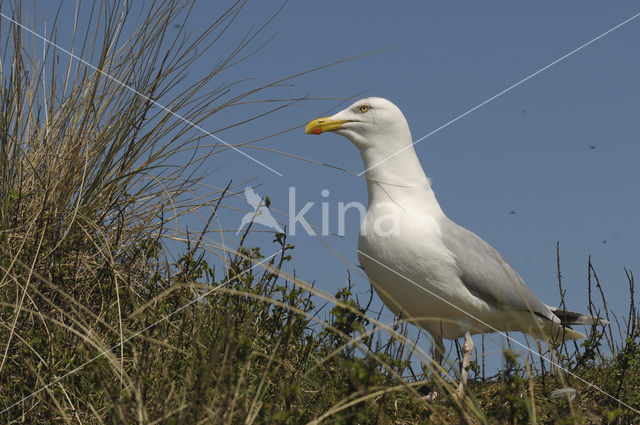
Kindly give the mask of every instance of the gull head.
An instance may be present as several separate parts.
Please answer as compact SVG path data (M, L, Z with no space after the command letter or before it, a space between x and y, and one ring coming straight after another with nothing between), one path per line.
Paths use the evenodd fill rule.
M361 150L373 148L387 150L397 149L412 143L408 125L404 116L398 107L388 100L377 97L371 97L357 101L350 106L332 116L315 119L308 123L305 129L305 134L319 134L330 131L348 138L357 147Z

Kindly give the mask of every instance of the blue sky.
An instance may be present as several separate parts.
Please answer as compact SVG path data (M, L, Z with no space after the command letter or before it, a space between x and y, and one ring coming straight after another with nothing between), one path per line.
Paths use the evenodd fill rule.
M587 259L590 254L613 310L621 319L627 311L628 295L624 268L640 270L638 210L640 103L640 54L640 17L627 24L417 144L415 148L446 215L495 246L544 302L554 305L559 302L556 273L556 242L560 243L562 271L568 308L585 311ZM635 2L476 2L290 1L254 43L254 47L274 37L263 49L219 78L218 83L253 77L241 87L250 87L351 56L383 49L387 50L305 75L261 95L255 99L308 96L327 100L306 100L247 125L216 134L232 144L304 123L333 109L344 99L361 92L390 99L403 110L416 140L638 13L640 6ZM317 203L305 217L313 224L321 225L321 202L328 202L332 229L336 232L337 202L366 201L365 181L336 170L253 149L244 151L283 174L279 176L230 150L213 158L210 169L218 168L209 183L220 186L253 178L259 194L269 196L275 209L287 211L289 187L296 187L296 204ZM301 129L263 141L259 145L359 172L363 169L357 149L339 135L305 136ZM300 233L290 240L296 246L293 265L299 277L333 293L346 281L347 267L316 239ZM279 8L279 1L249 2L234 28L208 56L212 67L250 25L256 26ZM326 237L325 241L355 265L359 222L355 213L348 217L345 237ZM246 116L250 108L235 107L209 118L202 126L211 131ZM204 2L194 14L189 30L195 35L218 13ZM58 29L59 43L69 40L72 15L63 12ZM225 227L232 229L241 224L242 212L224 212ZM263 245L264 253L271 253L270 236L256 235L252 242ZM352 273L359 293L370 288L366 280ZM46 7L39 12L52 22L54 11ZM247 203L238 198L229 204L247 210ZM203 70L193 69L194 79ZM287 218L276 216L283 224Z
M621 316L628 301L623 267L637 270L639 237L637 184L640 180L638 130L640 57L635 53L640 33L640 20L631 22L416 145L416 150L444 209L451 218L483 237L499 250L545 302L552 304L559 300L556 275L555 243L560 242L562 269L569 307L584 309L587 259L590 254L613 305ZM295 93L321 97L349 96L362 91L391 99L403 110L416 140L637 13L637 4L616 2L615 6L588 2L505 6L471 2L432 6L425 3L409 3L394 8L383 2L349 2L342 6L328 2L319 8L290 2L270 29L278 36L256 59L270 77L381 48L393 49L311 74L295 83ZM267 172L256 172L264 186L258 189L270 196L276 208L286 209L287 186L295 186L300 205L307 201L322 202L321 189L330 189L329 202L366 201L364 181L334 170L256 152L256 157L271 164L285 176L280 178ZM269 141L268 146L356 171L363 170L358 152L347 140L335 135L305 136L299 131ZM344 266L314 240L296 236L296 269L326 289L344 280ZM265 127L298 123L323 114L333 101L297 104L282 114L282 124L275 115L266 120ZM328 238L329 242L354 263L358 232L356 222L352 232L343 238ZM246 134L260 135L260 123L241 129ZM307 217L320 224L320 208L317 204Z

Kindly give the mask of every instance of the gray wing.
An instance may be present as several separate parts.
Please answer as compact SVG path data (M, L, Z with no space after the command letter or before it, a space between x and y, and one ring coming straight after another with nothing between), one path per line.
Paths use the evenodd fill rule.
M462 282L473 295L498 308L526 311L531 311L548 319L552 318L553 314L549 309L526 285L522 279L496 250L478 236L445 217L440 223L442 232L442 242L456 257L456 262L460 270Z

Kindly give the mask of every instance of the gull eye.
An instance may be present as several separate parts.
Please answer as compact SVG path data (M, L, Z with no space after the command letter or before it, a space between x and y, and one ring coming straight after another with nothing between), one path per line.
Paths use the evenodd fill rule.
M359 113L365 113L369 111L370 110L370 106L366 105L360 105L357 109Z

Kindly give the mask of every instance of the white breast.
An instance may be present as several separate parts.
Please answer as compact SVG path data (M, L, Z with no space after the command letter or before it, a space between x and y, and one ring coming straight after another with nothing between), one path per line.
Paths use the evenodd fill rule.
M439 334L442 328L444 338L455 338L463 335L470 320L463 310L477 316L485 316L488 306L470 293L459 278L460 274L454 256L442 243L440 237L440 227L436 219L427 214L415 213L414 209L409 215L406 210L393 203L386 203L369 209L361 229L359 240L359 261L383 302L395 314L406 320L413 321L433 334Z

